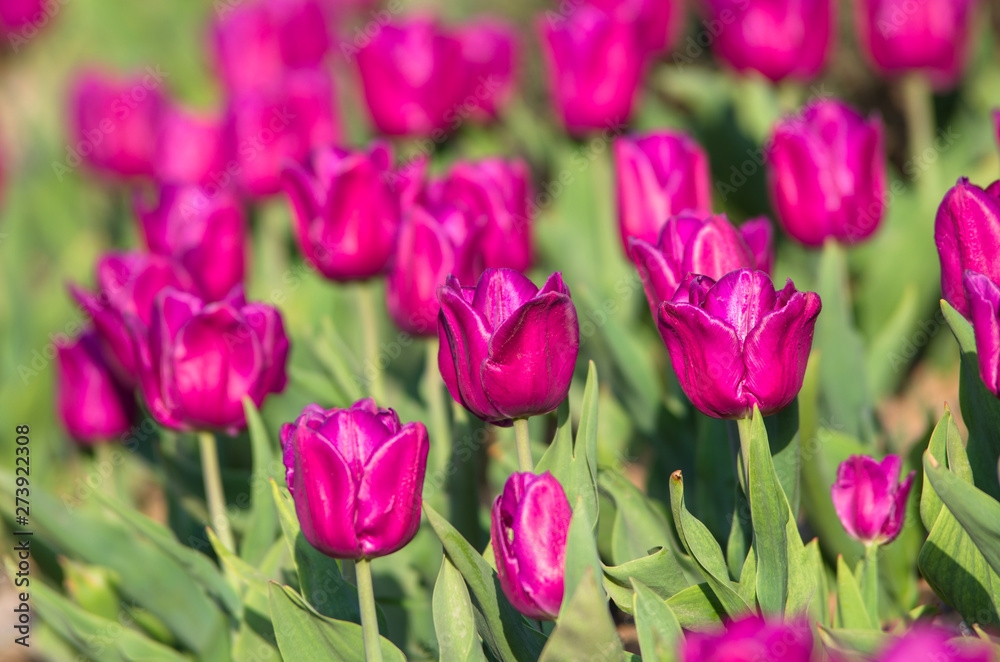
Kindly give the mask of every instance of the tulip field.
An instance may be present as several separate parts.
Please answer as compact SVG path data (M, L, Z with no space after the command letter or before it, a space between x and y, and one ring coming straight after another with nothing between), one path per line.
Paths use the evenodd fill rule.
M518 0L508 3L383 0L0 0L0 647L0 661L385 662L999 662L1000 641L1000 3L983 0Z

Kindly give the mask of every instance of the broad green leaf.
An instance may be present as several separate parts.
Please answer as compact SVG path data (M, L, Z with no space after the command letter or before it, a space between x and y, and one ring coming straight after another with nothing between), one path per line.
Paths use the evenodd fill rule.
M670 490L673 515L681 541L690 556L694 559L706 580L729 616L734 617L750 611L751 607L742 599L729 578L727 566L718 543L706 527L689 513L684 504L683 489L683 479L679 470L670 476Z
M632 580L634 592L632 610L641 652L644 659L665 662L672 662L677 659L678 647L684 638L681 628L675 615L666 602L651 589L638 581Z
M739 594L748 605L756 605L757 564L754 549L751 547L748 552L739 576Z
M77 562L67 557L60 557L58 561L63 573L63 584L67 594L72 601L91 614L113 620L117 619L121 608L121 598L116 587L118 580L113 570L99 566Z
M575 595L577 583L590 571L594 577L602 577L602 568L597 551L588 512L582 505L584 501L583 496L578 496L574 508L567 535L564 576L564 593L561 607L566 608L570 601ZM599 586L599 590L604 598L603 589Z
M682 628L697 631L720 627L727 616L725 609L708 583L706 582L685 589L665 601L675 615Z
M208 527L207 532L210 543L223 566L227 568L238 579L252 589L267 594L269 577L255 567L251 565L229 550L221 543L212 529Z
M849 655L860 653L867 656L876 653L885 647L892 637L879 629L863 628L859 629L843 628L829 628L820 624L818 628L820 637L826 647L832 650L845 653ZM849 659L855 659L852 655Z
M593 567L588 567L577 583L571 599L563 604L556 626L541 652L537 662L575 662L583 660L618 662L624 657L624 651L602 591L598 585Z
M630 612L632 604L632 594L631 581L638 581L663 599L668 598L691 585L677 565L675 559L669 550L661 548L652 554L617 566L604 566L604 586L610 596L623 611Z
M849 629L878 629L878 624L871 618L866 609L864 601L854 575L841 556L837 563L837 627Z
M446 556L442 559L442 563L433 594L433 606L434 622L437 638L439 659L460 662L485 662L485 657L476 632L475 617L470 596L464 578Z
M321 331L312 343L312 351L322 367L326 370L337 386L339 391L347 397L347 403L356 401L364 397L362 388L356 376L343 358L345 354L341 349L349 347L336 330L329 316L325 316L321 322Z
M240 545L240 558L252 565L259 563L270 548L276 538L278 529L277 515L270 489L268 479L272 478L280 482L279 476L274 475L275 465L279 463L274 456L270 439L263 421L252 400L246 395L242 401L250 439L253 463L249 483L251 503L249 523Z
M776 414L763 418L773 465L779 482L785 494L793 518L799 512L801 463L799 408L797 398L787 407Z
M496 573L485 560L444 518L425 502L423 508L426 518L442 543L446 555L467 582L477 615L477 629L493 658L510 662L537 658L544 644L544 636L526 624L523 618L509 603L503 595Z
M950 409L946 403L944 414L936 426L930 438L926 453L935 458L938 463L947 466L949 453L947 449L955 444L949 442L949 438L953 438L961 445L960 434ZM925 470L924 474L923 487L920 497L920 515L925 528L929 531L933 528L942 507L942 502L930 483Z
M363 658L364 642L361 626L354 622L331 619L313 610L305 600L291 588L272 582L270 586L270 613L279 649L283 659L305 662L325 662L332 661L355 662ZM383 635L380 639L383 659L387 662L405 662L405 655Z
M731 428L728 421L697 414L694 421L697 429L697 440L694 446L694 474L693 487L689 476L689 495L693 501L693 508L705 525L721 543L730 535L734 513L734 502L732 496L738 488L737 463L732 453L735 442L735 430ZM740 563L745 554L739 556ZM739 574L731 572L734 577Z
M234 661L245 660L280 660L280 655L273 625L271 621L269 599L270 583L265 583L262 590L250 590L245 593L243 618L233 638L232 654ZM284 540L276 540L257 569L263 575L273 578L280 576L286 564L291 565L291 554Z

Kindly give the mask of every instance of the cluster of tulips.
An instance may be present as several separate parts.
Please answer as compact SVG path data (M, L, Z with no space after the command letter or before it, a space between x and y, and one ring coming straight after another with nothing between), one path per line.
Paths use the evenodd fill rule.
M71 139L64 171L76 157L113 185L129 187L145 249L104 254L96 266L95 288L69 287L91 324L59 351L57 409L69 434L84 444L102 443L127 433L143 409L162 426L210 441L214 433L236 434L247 427L245 400L258 407L286 387L290 341L278 307L244 297L249 227L246 206L272 196L284 196L301 256L320 276L339 284L384 278L388 314L403 332L437 339L439 374L454 401L489 425L514 428L519 465L493 503L489 528L498 581L508 602L528 619L555 620L563 606L567 540L574 511L564 486L549 472L536 473L528 437L528 418L553 413L568 396L581 345L577 310L559 271L539 286L524 274L533 264L533 181L525 161L495 157L461 161L431 175L427 156L398 163L391 143L380 137L363 148L345 147L327 58L340 51L355 70L372 124L381 135L441 140L466 122L489 123L501 116L515 92L521 43L513 27L490 17L450 26L427 16L394 16L364 40L337 37L334 25L359 8L313 0L253 0L228 8L211 26L211 58L225 93L219 112L202 115L171 100L156 69L122 78L92 71L79 75L70 97ZM656 130L616 138L613 147L618 224L624 253L634 264L678 383L693 407L711 418L745 421L785 411L802 389L821 303L819 294L773 284L774 228L766 217L735 225L713 210L708 157L693 137L676 131ZM373 660L381 657L369 562L404 548L418 532L430 439L423 422L402 422L375 387L370 397L336 410L309 403L280 433L287 484L305 540L328 557L355 560L367 654ZM805 248L864 242L877 231L890 202L883 123L835 99L818 99L772 126L764 159L778 227ZM681 2L585 0L555 7L538 19L554 112L568 133L580 135L628 120L650 63L701 43L680 43L684 17ZM935 224L943 296L974 328L981 380L1000 398L1000 181L983 189L963 179L943 197ZM771 81L813 79L826 63L834 35L834 1L704 0L701 23L716 55L737 72L755 71ZM857 0L857 33L872 64L884 75L919 72L943 90L961 79L974 2L970 0ZM829 498L847 534L872 550L899 536L915 473L901 477L902 460L854 455L841 464ZM690 634L679 652L680 660L811 660L817 653L808 621L764 615L733 621L725 632ZM994 659L986 647L956 647L945 630L917 629L878 653L880 661ZM16 31L20 3L0 0L0 26ZM219 476L206 476L207 492L219 492Z

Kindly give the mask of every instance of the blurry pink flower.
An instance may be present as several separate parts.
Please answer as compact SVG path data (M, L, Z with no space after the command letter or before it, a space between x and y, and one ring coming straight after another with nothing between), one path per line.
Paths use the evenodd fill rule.
M879 463L868 456L851 456L839 465L836 481L830 490L833 504L844 527L851 536L862 543L883 545L892 542L899 534L903 525L907 500L915 473L911 471L901 484L899 478L901 463L900 456L889 454Z
M809 624L803 621L779 623L766 621L760 616L752 615L727 624L724 632L691 632L687 634L681 648L681 661L686 662L810 662L813 642Z
M208 185L226 169L226 160L224 128L221 116L199 114L171 104L165 107L160 118L155 156L155 177L159 182L169 184L191 184Z
M105 360L100 340L93 329L89 329L66 345L57 346L56 379L57 388L56 407L61 423L75 440L88 444L108 441L128 431L136 406L131 390L117 378Z

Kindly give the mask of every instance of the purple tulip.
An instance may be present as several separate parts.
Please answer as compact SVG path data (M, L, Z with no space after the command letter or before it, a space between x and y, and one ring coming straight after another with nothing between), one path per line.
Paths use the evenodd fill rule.
M374 142L368 151L352 151L332 147L314 153L311 170L291 165L285 172L285 189L292 203L297 240L304 257L326 277L338 281L363 280L379 274L385 270L392 255L407 193L405 187L419 184L418 179L405 184L402 192L397 192L390 146L381 142Z
M227 171L238 178L239 187L246 195L257 198L272 195L282 191L282 171L287 163L303 163L314 150L334 144L340 136L339 123L334 109L332 79L326 71L317 70L300 70L286 74L278 84L259 91L249 92L230 100L226 119L227 149L235 160Z
M857 29L862 44L870 60L883 75L895 75L915 70L924 71L939 88L953 87L960 79L964 69L970 45L971 22L977 1L972 0L858 0L855 4Z
M875 659L878 662L995 662L997 658L988 643L971 637L959 637L942 628L918 625L888 644Z
M767 620L757 615L752 615L727 624L725 631L715 632L687 632L681 648L681 662L801 662L809 662L812 656L813 640L809 624L803 621L776 622Z
M374 123L380 132L390 135L410 135L443 137L446 130L455 122L468 85L466 66L463 56L463 43L458 37L445 31L436 20L425 16L417 16L383 26L372 40L357 52L357 62L368 109Z
M856 243L874 233L884 215L887 199L887 175L885 163L883 125L879 117L866 119L852 108L838 101L824 100L809 104L799 116L785 117L776 126L766 156L769 165L768 180L779 223L788 234L806 246L820 246L829 236L845 243Z
M712 46L715 53L739 72L754 71L775 82L788 78L803 80L815 78L824 66L834 41L835 24L834 3L830 0L705 0L704 4L709 14L708 24L719 26Z
M53 11L49 10L50 6L43 0L0 0L0 34L4 34L13 53L19 52L20 47L33 37L39 29L51 23Z
M638 41L646 51L656 54L668 49L676 40L683 27L684 11L683 0L589 0L590 4L608 13L615 13L623 20L635 25L639 37Z
M158 202L154 207L137 196L134 203L135 212L141 223L147 246L152 253L172 257L186 269L203 298L210 301L222 300L236 285L243 283L245 254L245 221L239 203L233 195L224 192L210 197L202 188L195 186L163 186L160 191Z
M765 219L757 219L746 224L738 230L732 226L724 215L710 215L704 218L683 215L671 217L663 227L655 244L633 238L629 240L630 253L642 280L654 318L662 302L672 300L681 284L690 275L701 275L717 280L732 271L743 269L769 269L773 250L770 223ZM758 265L758 255L751 247L747 237L754 241L762 262Z
M501 494L494 501L491 515L491 539L496 558L497 571L502 590L509 601L517 610L529 618L539 620L554 620L559 613L564 591L566 542L572 513L569 502L562 486L548 471L541 475L529 473L514 473L508 479Z
M963 281L970 319L974 330L981 377L984 383L993 394L1000 398L1000 286L985 275L971 271L965 271Z
M482 420L503 426L511 425L514 418L523 418L552 412L567 395L579 348L579 329L576 311L559 273L552 274L540 290L522 273L508 269L486 269L475 287L463 287L454 276L439 289L440 311L438 319L440 372L453 398Z
M145 327L151 322L154 299L161 290L168 287L190 291L195 289L190 277L179 264L164 256L131 252L107 254L98 261L96 272L98 293L93 293L71 284L69 290L81 307L91 318L113 367L121 379L130 384L135 383L138 377L134 344L125 320L130 316Z
M212 27L212 55L224 84L231 94L241 95L277 85L288 71L300 68L312 68L320 66L330 46L330 39L323 9L315 0L258 0L234 5L221 13Z
M520 160L505 161L499 158L489 158L476 162L458 162L446 176L431 182L424 192L424 204L431 209L445 210L455 207L465 212L473 224L483 226L479 245L484 267L507 268L524 271L532 264L531 213L532 193L527 164ZM479 278L477 272L471 279Z
M744 269L726 274L717 282L706 276L691 277L683 283L672 301L665 301L659 305L658 327L669 353L673 367L683 390L694 406L707 415L719 418L743 418L749 416L756 405L764 416L778 412L793 401L802 385L816 320L821 308L819 295L809 292L797 292L790 279L782 291L777 293L768 275L763 272Z
M614 140L614 155L616 166L618 219L624 248L629 253L629 238L633 237L651 243L655 242L666 219L685 212L704 217L711 213L711 195L708 159L703 149L691 137L679 132L659 131L639 136L626 136Z
M882 545L892 542L899 534L903 525L907 500L915 473L911 471L903 482L899 482L901 463L900 456L889 454L879 463L870 457L853 455L839 465L836 481L831 488L832 501L843 526L852 537L867 545L875 544Z
M158 132L154 174L157 181L166 184L194 184L219 187L214 181L224 176L227 165L224 125L221 117L203 115L175 106L167 106L161 115Z
M241 398L248 396L259 407L267 394L283 391L286 381L285 367L289 346L280 315L276 309L260 303L246 303L241 287L237 287L227 298L219 302L207 303L195 295L166 287L156 298L148 331L133 317L128 318L135 343L141 391L152 416L163 425L177 430L222 429L233 435L246 425Z
M307 406L293 424L286 424L280 429L287 484L293 497L302 532L311 545L324 554L336 558L358 559L385 556L404 547L418 531L421 513L421 498L429 446L427 431L422 423L414 422L402 425L394 410L378 408L373 399L357 401L351 408L326 410L315 404Z
M66 345L57 347L58 354L56 368L57 386L56 407L62 424L75 440L88 444L104 442L128 432L136 407L130 389L119 380L105 361L100 340L91 328Z
M512 95L516 81L519 44L516 33L509 25L501 21L485 18L459 27L453 32L461 45L462 58L467 71L466 96L457 117L464 119L468 116L476 120L485 121L495 119Z
M66 165L74 168L81 160L102 174L118 177L154 176L160 117L165 103L162 92L163 74L151 66L145 72L126 79L119 79L94 71L88 71L78 76L72 88L70 130L72 144L67 147Z
M538 25L548 71L550 92L556 112L569 132L579 134L596 129L615 130L629 121L646 61L646 53L639 41L636 25L584 3L566 17L540 19Z
M993 183L984 191L964 177L945 196L938 210L935 223L935 240L941 264L941 288L944 299L966 318L970 317L969 305L963 287L963 271L968 270L983 274L993 281L1000 284L1000 260L996 260L1000 252L1000 181Z

